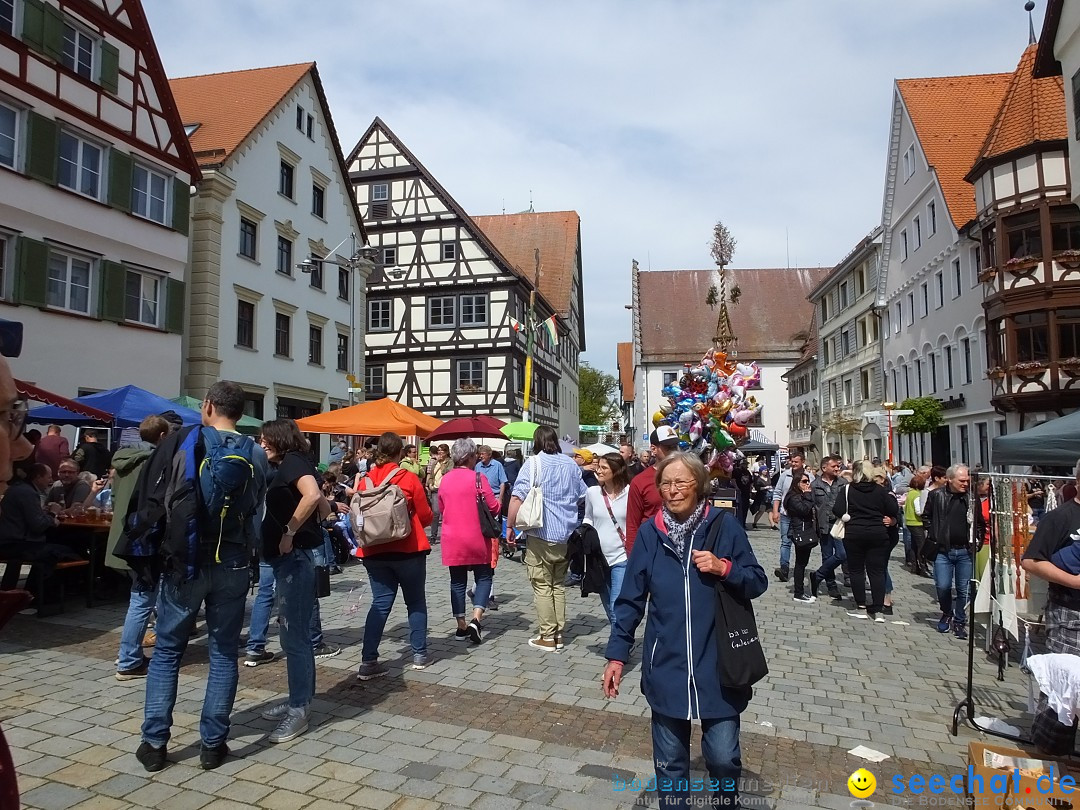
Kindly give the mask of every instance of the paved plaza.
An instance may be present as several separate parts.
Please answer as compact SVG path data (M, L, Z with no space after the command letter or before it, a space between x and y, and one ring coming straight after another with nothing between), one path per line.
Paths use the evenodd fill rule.
M333 579L334 593L322 602L326 639L344 647L340 655L320 662L311 731L291 743L273 746L265 740L273 724L258 717L264 705L287 692L284 659L253 669L242 666L227 763L212 772L198 769L198 718L206 675L206 638L202 622L185 658L167 769L148 775L135 758L145 681L116 682L113 666L125 604L117 603L89 609L70 601L67 613L46 619L17 615L0 636L0 720L13 750L25 808L137 808L189 810L259 807L280 810L362 808L606 808L649 803L640 783L652 774L648 708L640 693L637 661L630 663L619 699L607 702L599 690L607 628L598 598L569 593L567 646L557 654L528 648L533 608L523 565L502 560L495 579L501 609L488 615L485 642L479 647L455 643L449 608L449 577L435 549L428 564L429 648L436 662L424 671L403 670L409 656L404 604L395 605L380 653L392 667L389 677L359 684L355 678L368 595L363 566L353 564ZM904 572L893 555L896 611L889 625L856 620L827 598L809 606L792 602L790 585L774 582L755 606L771 669L742 718L745 804L768 808L825 807L848 810L847 775L864 765L878 775L880 804L889 800L883 785L893 773L940 773L966 764L966 747L973 733L948 734L953 707L963 697L966 642L936 633L932 583ZM977 713L1018 721L1026 707L1027 681L1015 666L998 683L996 666L976 654ZM778 552L778 532L761 529L749 535L771 579ZM877 766L846 752L860 744L890 756Z

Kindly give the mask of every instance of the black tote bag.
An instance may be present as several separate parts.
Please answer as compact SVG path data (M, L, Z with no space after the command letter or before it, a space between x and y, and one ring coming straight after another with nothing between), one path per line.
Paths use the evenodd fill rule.
M768 674L768 667L760 640L754 612L751 602L728 591L722 580L718 579L715 588L715 628L718 659L718 675L722 686L730 688L748 688ZM721 525L730 516L724 515L712 525L716 534L712 542L713 553L720 557L724 556L716 547Z
M481 532L484 538L489 539L495 539L500 537L502 533L499 519L491 514L485 501L482 493L480 480L480 473L476 473L476 501Z

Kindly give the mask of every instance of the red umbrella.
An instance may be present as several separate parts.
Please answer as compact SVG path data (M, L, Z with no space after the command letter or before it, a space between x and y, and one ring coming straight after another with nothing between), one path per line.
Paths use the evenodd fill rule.
M480 416L462 417L449 420L426 436L428 441L442 439L453 439L469 437L480 438L493 438L502 439L506 438L501 429L506 423L494 417L482 415Z

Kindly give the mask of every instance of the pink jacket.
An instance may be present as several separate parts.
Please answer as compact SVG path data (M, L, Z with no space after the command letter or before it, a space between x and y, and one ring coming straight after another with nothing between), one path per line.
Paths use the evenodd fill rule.
M456 467L444 474L438 492L438 503L442 518L440 534L442 561L445 566L490 565L492 557L491 540L481 534L476 499L476 472L466 467ZM479 474L480 486L484 501L493 515L498 516L501 504L494 495L484 474Z

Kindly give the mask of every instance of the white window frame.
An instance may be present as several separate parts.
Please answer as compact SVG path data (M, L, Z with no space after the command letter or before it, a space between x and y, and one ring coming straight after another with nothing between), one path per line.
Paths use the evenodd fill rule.
M388 332L393 330L393 299L368 299L368 332Z
M456 360L454 369L455 379L455 391L466 393L483 393L486 389L486 360L482 358ZM463 382L463 377L466 373L470 378L479 376L479 383Z
M59 136L61 153L58 159L58 185L77 194L99 201L103 200L104 196L105 178L107 174L107 168L106 161L107 149L103 144L98 143L71 129L62 128ZM95 193L90 193L84 190L83 175L90 170L85 165L88 150L96 150L98 161L98 166L96 174L96 188ZM65 160L63 154L64 138L70 138L75 142L77 150L75 162ZM63 170L66 162L72 165L75 176L73 185L66 185L63 181Z
M75 23L69 18L64 18L63 53L60 63L78 75L90 81L94 81L98 74L99 61L100 38ZM85 63L80 57L83 53L80 45L84 44L81 40L86 40L89 45L89 62ZM69 55L69 34L71 39L72 51Z
M457 261L458 255L457 246L455 242L447 242L445 241L441 243L440 252L440 259L445 262L450 261Z
M48 273L46 302L49 309L96 317L98 313L97 296L99 264L96 257L65 250L60 250L50 246L47 273ZM87 308L83 310L71 306L71 275L74 262L84 263L87 267ZM63 291L63 303L57 303L51 299L52 295L54 260L64 261Z
M24 119L25 110L0 98L0 109L11 112L14 116L12 132L0 132L0 138L10 138L11 142L12 162L7 163L0 159L0 166L5 166L16 171L20 171L22 163Z
M392 266L397 264L397 246L386 246L382 248L382 264L385 266Z
M953 289L952 300L958 298L962 293L962 266L961 259L958 257L952 261L953 279Z
M132 188L131 209L133 214L142 218L165 225L171 223L171 193L173 177L143 163L135 162L132 171ZM161 219L152 215L151 210L147 210L151 203L158 199L152 194L152 183L155 179L160 180L161 188ZM148 187L144 190L140 188L140 172ZM140 194L142 198L142 205L139 205Z
M909 316L908 321L908 325L911 326L914 324L915 316L915 303L914 292L907 294L908 314Z
M980 247L974 247L969 250L970 265L970 288L976 288L980 283L978 278L980 271Z
M303 128L305 112L304 107L300 105L297 105L296 112L296 126L297 130L302 132Z
M125 300L124 305L125 321L155 328L161 328L163 323L164 309L165 283L166 277L162 273L131 267L125 265ZM132 319L129 315L129 283L134 276L140 280L139 288L138 317ZM146 302L144 296L147 283L152 284L155 294L153 319L147 319L143 317L143 310Z
M924 318L928 316L929 310L929 290L928 283L924 281L920 285L919 308L920 314L920 318Z
M386 394L386 366L381 364L369 364L365 366L364 385L366 393L382 396ZM374 377L379 377L382 385L376 385L374 381Z
M932 236L936 234L937 227L936 216L936 201L930 200L927 204L928 236Z
M935 309L941 309L944 304L944 278L943 271L938 270L935 274Z
M900 232L901 246L901 261L907 260L909 253L909 246L907 230L902 228Z
M5 17L4 20L10 20L10 28L5 25L0 27L0 31L13 35L20 30L20 21L18 11L19 4L14 0L0 0L0 6L2 6L10 11L10 17Z
M904 179L905 183L915 174L915 147L912 143L905 152L903 157Z
M459 311L458 322L461 327L481 327L489 325L490 318L488 296L482 293L480 294L464 294L459 297ZM482 302L483 311L483 315L482 319L478 319L476 315L476 301ZM466 319L466 305L467 301L471 302L473 306L473 313L470 319Z
M389 192L389 183L376 183L371 185L371 202L389 202L390 197Z
M455 296L438 295L427 298L426 308L426 323L428 329L454 329L457 325L457 301ZM434 322L433 316L434 304L440 302L439 323Z
M895 315L893 327L894 334L900 334L902 330L903 317L902 316L902 302L898 301L895 304Z
M326 188L318 183L312 183L312 198L311 211L313 215L321 219L325 219L326 199ZM316 210L316 200L320 201L318 208L321 210Z

